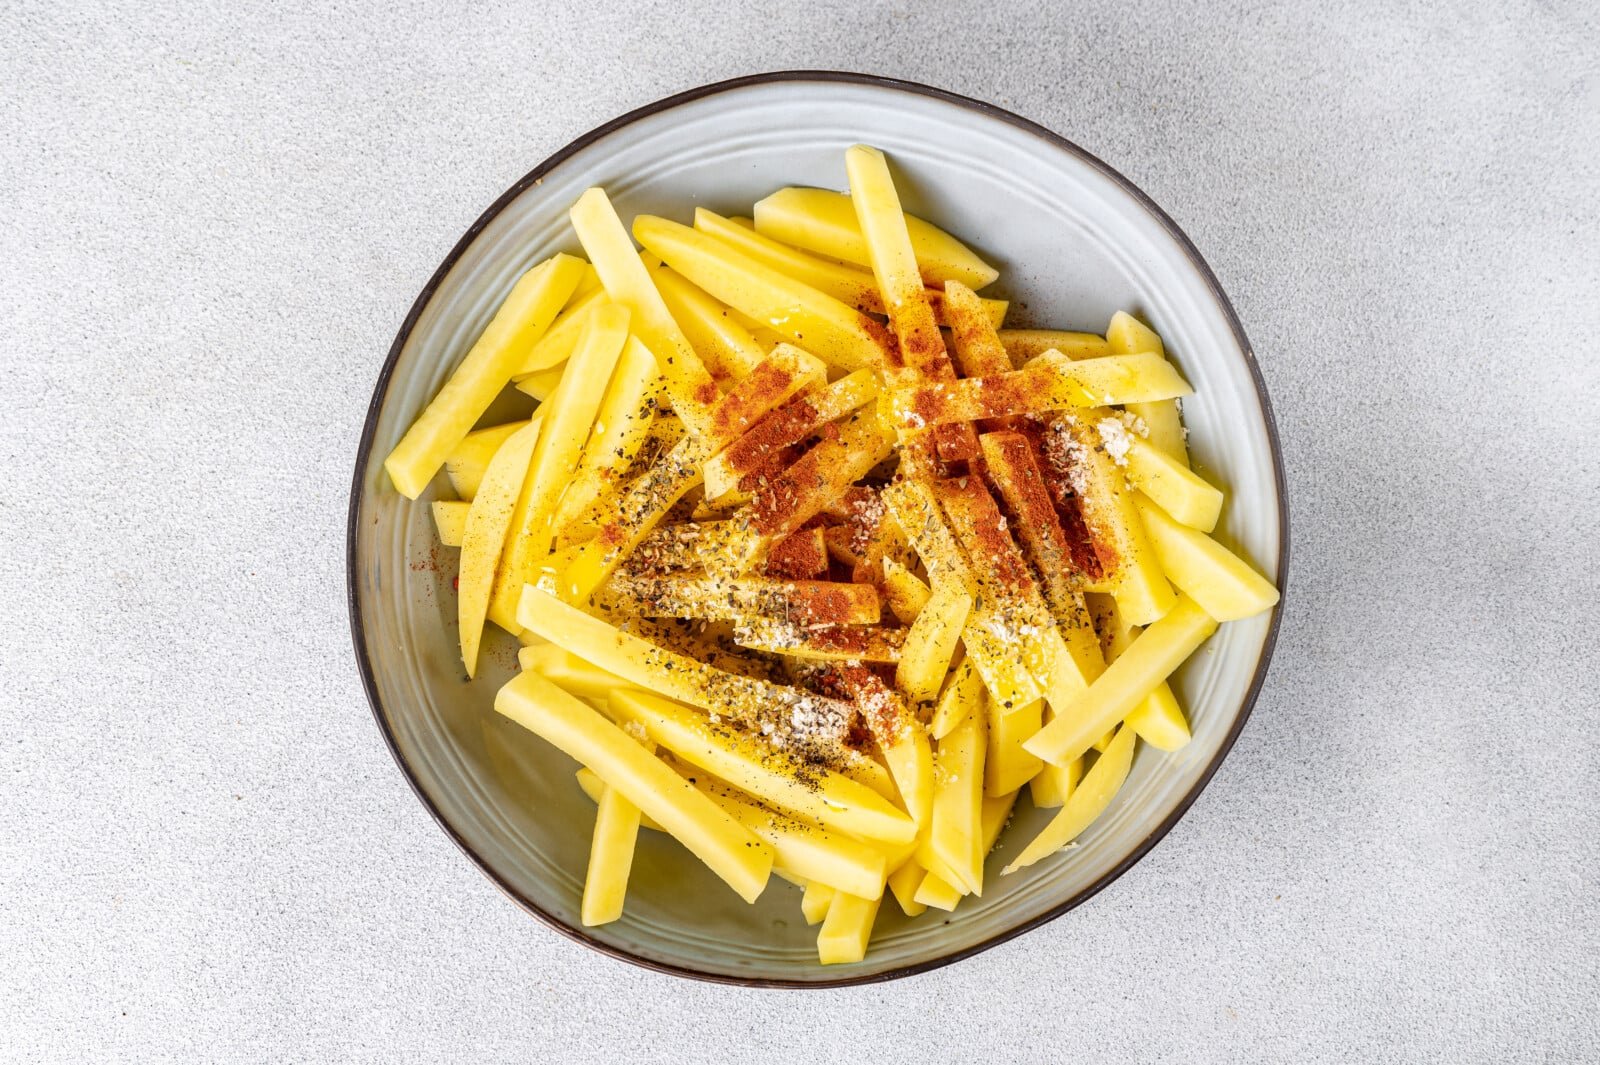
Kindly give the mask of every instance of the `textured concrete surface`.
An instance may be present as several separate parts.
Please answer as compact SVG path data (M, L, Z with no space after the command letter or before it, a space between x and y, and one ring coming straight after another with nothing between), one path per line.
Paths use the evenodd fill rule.
M0 1059L13 1061L490 1060L649 1061L1580 1061L1600 1054L1596 860L1600 772L1599 535L1600 303L1600 32L1585 2L1067 5L621 3L611 5L293 4L251 14L232 4L0 4L0 522L8 548L0 559ZM1284 637L1258 712L1214 784L1163 845L1088 907L977 960L892 986L828 993L752 993L661 978L590 954L527 919L466 863L409 793L369 720L348 650L342 566L347 473L376 368L414 294L458 235L501 190L558 145L622 110L712 79L783 67L848 67L927 81L998 102L1060 130L1130 174L1188 229L1236 300L1271 384L1287 453L1296 542Z

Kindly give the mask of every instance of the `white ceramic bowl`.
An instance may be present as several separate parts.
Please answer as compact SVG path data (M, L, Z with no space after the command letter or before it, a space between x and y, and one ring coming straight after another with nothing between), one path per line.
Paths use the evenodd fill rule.
M1173 755L1142 746L1123 792L1071 850L1006 878L992 875L1046 820L1023 801L989 866L989 888L954 911L908 919L885 903L865 962L823 969L816 962L815 933L800 920L797 891L776 880L756 906L746 906L671 840L642 833L625 918L602 928L582 929L577 917L593 812L565 756L491 712L493 693L514 669L514 642L490 638L479 679L467 683L457 658L452 553L438 549L427 505L444 480L414 503L395 493L380 462L463 356L519 273L556 250L578 251L566 210L585 188L604 185L625 220L645 211L689 221L697 204L735 215L775 188L795 184L846 188L842 151L862 141L887 151L908 210L948 228L1003 270L996 291L1014 301L1010 323L1101 331L1114 310L1133 309L1153 325L1197 393L1183 404L1196 467L1229 492L1218 536L1282 583L1287 557L1287 525L1278 448L1264 386L1238 319L1195 247L1153 202L1112 169L1058 135L994 107L921 86L856 75L786 72L700 88L633 112L587 134L540 165L492 205L454 248L417 300L382 368L360 447L350 512L349 591L356 655L380 729L419 797L468 856L511 897L562 932L617 957L677 974L754 984L814 986L887 979L949 963L1037 926L1092 896L1151 848L1189 807L1235 741L1262 682L1276 631L1277 613L1223 626L1177 675L1175 687L1192 720L1193 742Z

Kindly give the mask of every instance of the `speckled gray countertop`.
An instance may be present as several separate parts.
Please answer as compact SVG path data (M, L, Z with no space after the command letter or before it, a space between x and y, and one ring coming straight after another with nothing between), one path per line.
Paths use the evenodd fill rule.
M1166 1061L1580 1061L1600 1054L1596 863L1600 858L1600 445L1600 35L1591 3L1067 4L655 4L534 5L292 4L253 14L208 4L5 4L0 22L0 517L8 550L0 558L0 1059L19 1061ZM982 957L892 986L822 993L754 993L660 977L589 953L527 918L469 866L409 792L368 715L349 650L342 564L347 478L375 372L416 291L489 201L553 149L612 115L674 91L754 70L807 67L870 70L981 96L1055 128L1126 172L1187 228L1235 300L1273 393L1287 461L1295 537L1291 587L1277 658L1252 722L1210 788L1163 845L1086 907Z

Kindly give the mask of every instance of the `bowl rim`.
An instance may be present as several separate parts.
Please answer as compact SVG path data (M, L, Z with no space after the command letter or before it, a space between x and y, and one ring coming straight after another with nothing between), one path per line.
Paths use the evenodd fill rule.
M1052 921L1089 900L1135 865L1181 820L1211 780L1238 739L1262 689L1275 648L1286 594L1290 553L1288 495L1279 433L1261 370L1234 307L1192 240L1160 206L1123 174L1072 141L1039 124L993 104L920 83L857 72L822 70L786 70L736 77L676 93L627 112L579 136L538 164L492 203L455 244L421 290L402 323L376 381L358 445L348 513L346 556L346 588L354 651L369 705L386 745L414 794L449 838L488 879L521 908L566 937L616 959L660 973L714 983L757 988L835 988L887 982L935 970L981 953ZM1268 440L1279 510L1277 584L1280 592L1252 678L1231 728L1195 783L1157 827L1105 873L1082 890L1038 916L1008 928L975 945L881 972L815 980L738 976L645 957L596 938L556 916L512 887L468 843L430 798L400 750L382 706L364 634L363 610L358 590L357 546L362 497L378 421L398 359L420 316L451 269L481 233L514 199L541 182L544 175L589 145L637 121L707 97L773 83L858 85L933 98L1010 125L1076 157L1115 183L1153 217L1183 251L1220 307L1236 340L1257 393Z

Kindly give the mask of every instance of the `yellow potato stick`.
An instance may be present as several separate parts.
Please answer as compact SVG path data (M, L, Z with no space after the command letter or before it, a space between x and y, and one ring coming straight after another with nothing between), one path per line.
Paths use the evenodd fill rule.
M750 504L740 512L748 533L747 542L737 553L741 568L747 568L759 561L772 541L790 533L819 512L891 453L891 445L880 429L875 417L859 411L831 434L825 436L794 463L756 488Z
M563 365L575 349L589 314L595 307L609 298L603 289L597 287L581 295L576 292L542 337L532 347L519 365L512 379L520 385L536 374L547 374Z
M1081 778L1083 769L1083 758L1074 760L1064 767L1042 762L1041 769L1027 782L1032 803L1037 809L1058 808L1065 803Z
M431 509L441 544L450 547L461 547L467 517L471 506L469 502L437 500L432 502Z
M1019 709L1007 712L991 698L986 701L987 722L988 726L984 791L986 796L993 797L1015 792L1038 773L1043 763L1040 758L1025 749L1024 742L1040 731L1043 711L1043 701L1036 700Z
M1181 748L1191 740L1191 734L1186 719L1168 683L1163 681L1131 711L1125 721L1144 741L1161 750L1170 752ZM1106 655L1111 662L1130 646L1140 629L1124 624L1113 598L1097 597L1095 615L1103 618L1102 629L1106 642Z
M677 272L715 298L835 366L848 370L885 367L890 340L882 326L866 315L831 296L768 267L718 239L666 219L640 215L634 222L634 236Z
M591 188L580 197L570 210L571 223L611 299L631 311L633 329L656 358L675 412L695 436L706 432L710 413L721 392L667 307L603 189Z
M549 552L556 536L551 520L592 429L608 383L628 339L629 312L618 304L604 303L595 307L560 385L551 398L540 437L532 455L507 549L507 560L497 578L497 596L507 603L515 603L518 588L536 577L535 569Z
M1146 422L1150 444L1169 456L1179 465L1188 466L1186 437L1177 400L1165 400L1153 402L1129 404L1128 411ZM1110 353L1119 355L1147 352L1165 356L1164 344L1156 333L1126 313L1118 311L1113 317L1107 329L1106 340Z
M737 490L743 477L764 471L785 448L804 442L825 425L847 415L876 398L878 391L876 379L871 371L861 369L830 384L797 393L753 423L748 430L705 463L706 496L717 500Z
M1071 407L1088 407L1186 395L1192 391L1170 363L1153 354L1107 357L1076 362L1049 351L1020 370L974 378L928 384L896 390L889 395L890 416L896 428L913 433L939 425L1042 412Z
M796 753L836 756L849 724L849 705L821 698L806 691L724 671L695 658L666 649L590 615L531 585L523 593L517 617L523 626L584 660L639 686L759 730L764 726L778 739L809 748Z
M532 455L541 432L543 418L537 416L503 443L489 464L470 509L463 533L458 573L458 627L462 659L469 676L475 676L479 647L496 575ZM514 619L509 620L514 634L518 629Z
M618 483L643 444L655 419L662 384L652 355L637 338L630 337L624 346L595 417L593 428L550 520L551 529L558 533L590 510L597 498Z
M1067 457L1069 468L1052 470L1053 474L1066 478L1075 490L1081 517L1104 563L1110 554L1109 584L1129 624L1149 624L1164 615L1173 603L1173 593L1149 541L1132 492L1090 423L1098 417L1099 411L1079 416L1056 418L1046 428L1045 456Z
M477 493L489 463L502 444L526 424L525 420L473 431L467 435L445 460L445 471L459 500L470 502Z
M596 818L580 908L581 924L590 927L612 922L622 916L638 831L641 826L641 810L619 790L604 784L597 805ZM653 744L645 741L646 750L653 752Z
M895 782L902 806L920 828L928 823L933 799L934 773L932 750L926 731L895 692L876 675L857 661L835 668L834 675L852 697Z
M420 415L383 463L398 492L415 500L509 380L525 352L547 328L580 279L585 264L574 256L558 255L533 268L519 279L485 330L435 398Z
M928 486L909 478L886 487L881 496L931 576L937 580L955 582L974 594L977 588L963 554ZM1014 639L1008 639L1002 631L1001 620L990 605L975 602L962 635L963 645L991 694L1001 702L1020 706L1040 698L1042 691L1017 654Z
M859 962L864 958L867 944L879 909L880 899L865 899L838 891L832 899L818 937L819 962L824 965Z
M876 589L869 585L827 581L787 581L756 577L737 578L670 576L662 577L618 577L609 586L614 599L609 609L640 617L702 618L739 621L762 618L792 625L850 626L876 625L880 619L880 603Z
M982 807L984 796L987 723L980 707L968 711L959 724L940 741L935 755L933 807L929 841L934 852L950 870L959 876L962 884L970 893L981 895L983 859L987 852L982 843Z
M687 436L635 479L617 502L615 512L605 518L596 537L584 545L571 562L558 572L555 581L559 595L572 602L585 602L614 570L661 521L671 507L702 480L702 462L707 450L702 440Z
M603 715L537 674L521 673L501 688L494 703L497 711L538 735L589 768L694 853L745 900L752 903L766 886L773 860L772 849Z
M835 772L819 767L808 769L743 732L712 724L703 714L651 693L624 691L611 696L612 710L642 724L652 739L681 759L713 774L782 811L823 828L842 832L864 839L902 844L915 838L915 825L909 817L867 786Z
M914 895L914 901L919 904L948 912L954 910L966 893L934 872L927 872Z
M821 258L761 234L738 219L728 219L702 208L696 208L694 228L724 242L761 263L827 294L860 311L876 314L886 313L874 274L869 270ZM984 318L997 328L1003 320L1008 307L1007 301L979 298L978 306ZM925 295L940 325L947 324L943 311L944 293L937 288L926 288Z
M774 869L797 879L874 899L882 893L886 879L886 852L854 838L791 819L744 798L736 789L680 763L680 772L746 828L773 847Z
M1068 624L1058 626L1011 534L1009 525L981 478L971 477L939 481L932 487L954 533L966 548L985 609L991 611L996 635L1020 647L1024 661L1054 706L1064 693L1077 692L1103 669L1103 661L1090 617L1078 600ZM1015 709L1018 704L1001 699L1002 709Z
M904 696L914 704L931 704L938 696L973 603L972 596L958 583L940 583L908 631L901 649L896 671L896 685Z
M615 690L642 687L595 665L556 644L548 642L521 648L518 655L519 668L539 673L566 690L581 697L606 698Z
M889 876L886 885L904 914L908 917L917 917L927 909L926 905L915 901L915 894L927 872L912 858L907 858Z
M809 661L828 662L856 661L893 664L901 659L906 630L867 625L851 625L831 627L806 627L789 622L746 617L734 627L733 639L738 645L771 654Z
M987 797L983 800L981 816L982 838L982 848L986 857L994 849L999 837L1011 815L1018 793L1013 792L1001 796Z
M1080 592L1084 581L1073 559L1072 550L1047 485L1034 442L1021 432L1006 431L983 433L980 442L987 474L1014 519L1014 533L1040 581L1040 590L1058 625L1083 625L1085 610Z
M1169 752L1179 750L1191 740L1192 735L1183 710L1170 686L1164 682L1148 695L1126 718L1125 724L1136 732L1140 738L1159 750Z
M598 803L606 788L605 783L588 768L580 766L575 775L581 789L593 801ZM640 828L649 831L663 831L660 825L647 815L641 813Z
M1266 611L1278 602L1279 594L1276 588L1250 565L1206 534L1175 521L1147 498L1139 497L1138 506L1156 556L1169 579L1213 617L1222 622L1244 619Z
M555 392L565 371L565 363L530 374L516 383L516 389L542 404Z
M827 368L820 360L793 345L783 344L773 349L711 410L706 431L710 451L721 449L736 440L758 421L802 389L825 383Z
M1047 351L1055 350L1074 360L1101 357L1111 354L1107 341L1099 335L1089 333L1026 329L1000 329L999 337L1012 361L1013 366L1021 366Z
M882 562L883 575L882 584L883 594L896 618L904 624L910 625L914 622L932 595L930 587L905 566L891 558L885 557Z
M1065 707L1057 707L1057 716L1023 745L1027 751L1053 764L1064 765L1087 751L1107 730L1122 722L1157 685L1164 681L1214 632L1218 624L1195 601L1184 594L1168 614L1143 631L1104 673Z
M742 324L734 319L725 306L678 274L664 267L652 272L652 277L668 309L713 376L731 383L740 380L764 358L769 348L762 347Z
M846 167L851 185L851 197L888 318L898 343L889 377L899 381L954 381L955 373L921 281L904 214L884 156L879 150L859 144L846 150ZM939 455L947 460L971 459L978 448L971 425L940 426L932 438Z
M1012 360L983 307L981 300L972 289L955 280L945 284L945 317L949 326L955 359L963 377L980 377L1010 372L1015 368Z
M1126 442L1125 471L1128 483L1145 494L1175 520L1207 534L1215 528L1223 502L1223 493L1191 471L1187 465L1153 443L1135 435L1125 433L1120 437L1112 437Z
M1136 736L1132 729L1122 728L1089 770L1058 813L1015 859L1002 870L1002 875L1030 865L1056 852L1076 838L1103 813L1127 777L1131 766Z
M780 190L755 204L754 221L756 230L774 239L834 259L865 266L872 262L850 195L818 189L790 187ZM923 281L938 288L952 278L979 290L996 279L999 273L953 237L923 220L906 215L906 224Z
M801 905L803 917L808 925L815 926L825 919L828 909L836 893L834 888L816 881L807 882L802 896Z
M953 671L940 696L929 726L933 739L942 740L970 713L984 711L984 691L983 682L970 657L964 659Z

